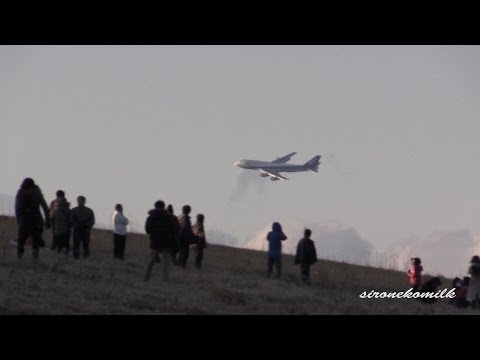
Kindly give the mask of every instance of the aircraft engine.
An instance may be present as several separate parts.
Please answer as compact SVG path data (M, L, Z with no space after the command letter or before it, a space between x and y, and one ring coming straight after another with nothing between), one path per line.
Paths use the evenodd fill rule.
M273 181L277 181L280 179L272 177L271 176L271 180Z
M259 175L262 177L266 177L270 175L263 173L262 173Z

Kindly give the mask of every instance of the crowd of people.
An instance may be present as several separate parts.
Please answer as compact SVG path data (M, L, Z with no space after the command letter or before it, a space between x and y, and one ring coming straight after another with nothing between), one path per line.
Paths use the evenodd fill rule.
M39 249L47 246L42 236L44 228L52 228L52 236L51 250L68 256L70 251L70 239L73 232L73 257L78 260L81 256L80 246L84 260L90 256L90 233L95 223L94 211L86 206L86 197L81 195L77 197L77 206L71 209L63 190L57 190L55 199L48 206L38 185L30 178L25 178L16 194L15 211L18 226L17 255L19 260L24 256L26 239L31 239L33 261L38 261ZM201 269L205 249L207 245L204 225L205 215L197 214L196 221L192 226L190 214L192 208L188 205L184 205L180 216L176 217L171 203L166 207L164 201L159 200L154 203L154 208L149 211L145 224L145 230L150 240L150 255L145 269L144 282L150 279L153 267L157 263L162 264L162 274L164 281L168 280L170 264L185 269L192 249L195 257L194 264L197 269ZM454 278L452 286L455 290L455 298L450 299L450 303L459 307L480 307L480 256L473 256L468 271L469 276L462 278ZM299 265L301 282L310 286L310 267L318 260L314 241L310 238L312 234L311 229L304 229L303 239L298 240L294 261L295 265ZM282 276L282 244L287 238L279 222L273 222L271 231L265 236L268 242L267 273L268 278L272 277L274 266L277 279ZM112 218L113 232L113 258L124 260L126 247L128 219L123 213L123 204L116 204ZM434 292L441 283L440 277L434 277L422 284L423 265L420 257L411 258L411 265L407 272L412 292ZM422 299L427 302L435 302L436 299Z
M476 255L472 257L468 270L469 275L462 278L456 277L452 283L452 287L455 293L455 297L449 300L449 303L458 307L463 308L469 307L476 308L480 307L480 257ZM422 276L423 268L421 258L415 257L411 259L411 265L408 270L407 273L411 287L413 292L435 292L442 283L440 277L433 277L424 283L422 281ZM423 298L422 301L429 303L433 303L437 300L433 298Z
M86 197L82 195L77 197L77 206L71 209L64 190L58 190L55 198L48 207L40 187L30 178L25 178L20 186L15 199L15 214L18 226L17 249L17 258L22 260L25 250L26 239L31 239L32 257L35 262L39 259L39 249L47 247L43 237L44 228L52 230L52 240L50 250L69 256L71 239L73 233L73 259L80 259L81 255L85 259L90 256L90 234L95 222L95 215L93 210L86 206ZM195 253L195 267L201 270L204 250L207 246L204 225L205 215L197 214L196 222L192 225L190 218L191 207L187 205L183 206L182 213L179 217L175 216L171 203L166 209L164 201L160 200L154 203L154 209L149 211L145 224L145 230L150 239L150 257L146 267L144 280L148 281L155 263L162 263L164 281L168 279L169 263L185 268L190 254L190 249ZM123 204L116 204L112 218L113 232L113 255L114 259L124 260L127 238L127 227L130 221L123 213Z

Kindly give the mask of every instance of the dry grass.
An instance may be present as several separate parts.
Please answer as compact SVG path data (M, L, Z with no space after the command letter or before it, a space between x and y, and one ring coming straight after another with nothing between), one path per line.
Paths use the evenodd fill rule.
M170 280L166 283L161 280L160 267L155 267L150 281L146 283L141 280L148 255L148 238L140 234L129 234L127 238L126 260L122 262L113 259L113 243L111 231L94 230L91 241L92 257L87 260L76 260L42 249L39 262L35 267L30 258L30 248L22 261L16 260L16 248L8 242L16 237L15 219L0 216L0 314L243 314L469 314L478 312L471 310L461 310L448 305L444 299L433 305L422 304L412 299L361 299L358 295L364 291L401 291L408 288L406 275L402 272L321 260L312 267L312 287L304 287L299 283L299 267L293 266L293 256L283 256L284 272L282 279L265 279L266 254L262 252L212 245L205 252L204 266L200 272L194 269L191 262L186 270L172 267ZM48 231L44 236L49 244L52 235ZM450 280L445 280L444 284L450 285Z

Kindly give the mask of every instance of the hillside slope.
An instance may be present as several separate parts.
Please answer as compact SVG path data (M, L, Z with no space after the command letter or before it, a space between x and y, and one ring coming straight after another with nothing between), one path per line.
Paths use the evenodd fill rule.
M358 295L364 291L402 291L408 288L407 276L401 272L322 260L312 267L312 287L305 287L299 283L299 267L293 266L293 256L283 256L284 272L282 279L265 279L266 253L215 245L210 245L205 252L204 266L200 272L193 268L191 258L186 270L172 266L170 280L165 283L161 280L160 266L154 267L151 280L146 283L142 281L144 268L148 254L148 237L140 234L129 234L127 238L126 260L122 262L112 258L112 235L110 231L94 230L91 241L92 258L85 260L77 260L46 250L41 250L39 263L34 267L30 256L31 250L27 247L25 257L20 262L16 258L16 248L8 241L16 239L16 224L13 218L0 216L0 314L470 314L478 311L456 309L443 299L433 305L426 305L412 299L361 299ZM44 237L48 245L51 240L51 232L47 232ZM444 287L450 288L451 280L445 280Z

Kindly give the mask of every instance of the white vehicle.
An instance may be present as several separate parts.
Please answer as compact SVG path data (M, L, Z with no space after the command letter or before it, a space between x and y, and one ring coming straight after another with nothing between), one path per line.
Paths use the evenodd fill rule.
M265 177L270 176L271 181L284 180L289 180L280 174L280 172L292 172L313 171L318 172L318 168L321 156L317 155L302 165L286 164L296 152L278 158L271 162L254 160L240 160L234 163L235 166L245 169L257 170L261 172L260 176Z

